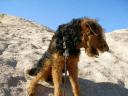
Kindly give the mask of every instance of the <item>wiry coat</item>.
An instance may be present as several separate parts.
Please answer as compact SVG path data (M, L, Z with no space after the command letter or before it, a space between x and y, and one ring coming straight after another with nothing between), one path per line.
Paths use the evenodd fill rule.
M47 50L39 61L36 67L29 70L28 73L30 75L36 75L36 77L32 80L28 89L29 96L35 96L35 91L34 91L39 80L41 79L46 81L50 78L51 80L51 76L54 84L54 96L62 96L62 87L61 89L62 81L62 75L64 68L64 58L63 54L66 48L66 50L68 50L69 55L67 59L67 69L69 73L69 78L72 88L74 96L80 96L78 80L78 65L77 65L79 60L80 50L81 47L84 47L86 52L89 56L93 56L98 55L98 51L104 52L109 50L109 48L103 36L103 31L102 27L98 24L96 20L87 18L80 18L78 19L74 19L70 22L66 24L63 24L59 26L50 43L48 50Z
M28 74L34 76L32 75L37 75L37 74L43 66L44 62L46 58L50 58L51 54L58 52L59 52L59 54L63 55L63 54L65 50L63 45L64 41L66 44L66 49L68 49L69 55L78 55L79 57L80 51L80 46L79 46L81 42L81 32L80 19L73 19L72 21L67 24L63 24L59 26L56 32L52 38L51 42L50 42L48 50L45 52L37 63L35 67L34 67L30 70L28 70ZM64 40L65 38L65 41Z

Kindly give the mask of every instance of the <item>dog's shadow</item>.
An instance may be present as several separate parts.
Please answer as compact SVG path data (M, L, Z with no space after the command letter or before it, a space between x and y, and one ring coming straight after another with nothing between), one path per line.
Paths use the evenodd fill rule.
M92 81L90 81L86 79L79 78L80 90L80 96L128 96L128 89L124 88L124 86L123 85L119 85L112 83L109 82L95 83ZM53 88L51 88L38 84L38 85L36 89L36 96L53 96ZM66 96L73 96L71 88L69 81L67 81L66 90Z

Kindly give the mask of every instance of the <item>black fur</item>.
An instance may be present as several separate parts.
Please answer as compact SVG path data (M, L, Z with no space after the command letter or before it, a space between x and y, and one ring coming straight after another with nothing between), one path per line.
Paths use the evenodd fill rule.
M35 67L29 70L28 69L28 74L32 76L36 75L40 70L43 66L44 63L43 63L46 59L50 57L50 54L47 58L46 55L45 57L46 53L51 54L58 52L63 55L63 54L65 50L63 44L65 39L66 50L67 49L68 49L69 55L75 55L75 56L80 54L80 48L76 47L81 43L81 30L80 23L81 19L73 19L72 21L66 24L63 24L59 26L56 32L52 38L51 43L50 41L49 47L47 51L37 63Z
M28 70L28 72L27 73L32 76L38 75L36 74L40 71L44 64L45 60L49 59L51 56L51 55L47 50L42 56L37 63L36 65L35 63L35 65L32 69Z
M80 49L76 46L78 46L79 43L80 45L81 40L80 36L81 34L80 19L73 19L72 21L66 24L60 25L57 31L56 32L56 39L57 37L56 43L56 47L57 51L60 51L58 52L63 53L65 49L64 50L63 42L67 43L66 44L66 48L68 49L69 53L69 55L76 55L80 53Z

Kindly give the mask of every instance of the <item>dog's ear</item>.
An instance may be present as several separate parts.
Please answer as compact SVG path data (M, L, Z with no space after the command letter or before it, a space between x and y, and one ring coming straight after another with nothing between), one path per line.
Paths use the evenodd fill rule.
M61 53L65 52L64 51L63 44L63 37L64 33L67 28L66 24L63 24L59 26L55 34L56 42L56 50Z
M85 52L86 51L88 56L90 56L90 57L99 55L98 51L96 50L98 49L96 49L92 46L91 41L92 40L91 36L89 36L89 40L87 42L87 47L85 48Z

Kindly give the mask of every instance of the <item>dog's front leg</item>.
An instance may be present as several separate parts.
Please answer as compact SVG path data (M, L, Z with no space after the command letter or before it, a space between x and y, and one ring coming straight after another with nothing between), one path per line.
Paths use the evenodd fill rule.
M53 62L52 71L52 75L54 86L54 96L62 96L62 87L61 89L62 81L62 76L63 62L64 64L63 60L63 56L58 55L60 54L55 54L53 57Z
M69 77L72 88L73 94L73 96L80 96L79 88L78 79L78 68L77 63L78 65L79 58L74 56L70 56L68 59L69 63L68 61L68 65Z
M61 87L62 81L62 74L61 70L54 68L52 70L52 74L54 86L54 96L62 96L62 91Z

